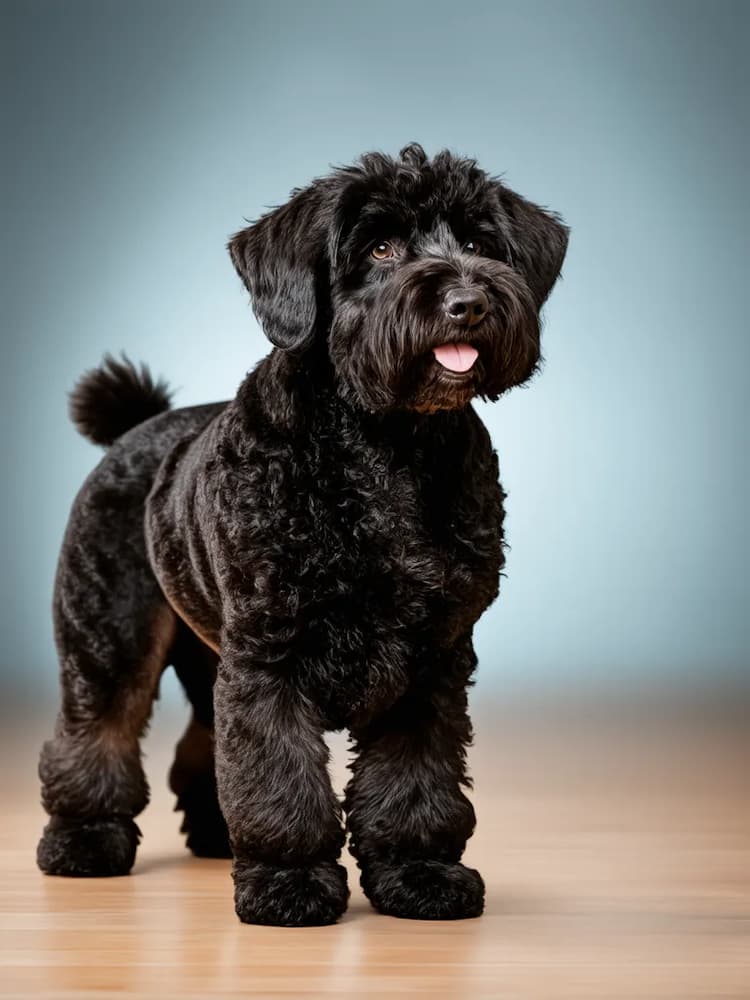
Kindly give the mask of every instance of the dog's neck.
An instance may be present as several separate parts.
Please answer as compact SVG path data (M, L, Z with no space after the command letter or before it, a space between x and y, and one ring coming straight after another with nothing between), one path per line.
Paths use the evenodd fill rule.
M325 350L308 350L298 356L275 348L248 376L238 390L237 403L251 424L261 416L264 423L286 438L309 438L313 429L327 437L339 435L344 442L348 431L363 435L373 444L380 442L401 448L423 448L431 442L444 446L446 438L459 438L466 426L467 410L429 414L404 410L372 414L349 394L341 391L333 366Z

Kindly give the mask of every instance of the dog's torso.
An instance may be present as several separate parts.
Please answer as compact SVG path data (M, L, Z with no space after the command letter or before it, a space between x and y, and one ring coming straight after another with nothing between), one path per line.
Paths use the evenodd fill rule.
M502 493L488 433L473 410L427 416L404 415L371 420L345 406L334 393L319 392L304 404L304 422L289 420L293 399L271 406L285 420L268 419L268 366L261 365L246 381L236 399L195 438L186 437L164 459L147 504L146 528L152 566L170 603L201 638L218 651L228 650L248 667L284 671L316 706L331 729L358 723L391 705L422 673L439 670L443 653L470 636L474 623L496 595L502 559Z

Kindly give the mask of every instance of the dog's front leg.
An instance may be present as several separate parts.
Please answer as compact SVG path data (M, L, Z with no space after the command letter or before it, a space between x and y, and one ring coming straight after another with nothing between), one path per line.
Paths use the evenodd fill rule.
M332 789L327 768L328 752L317 715L287 677L242 660L223 660L215 688L215 726L217 781L221 807L228 825L234 858L235 907L242 922L290 926L318 925L334 923L345 910L348 896L345 868L337 863L344 841L340 805Z
M353 731L357 752L345 800L352 852L359 862L362 888L375 908L384 914L413 919L454 919L479 916L484 908L484 885L479 873L459 863L466 843L475 826L474 809L460 786L468 784L464 753L471 739L471 724L467 713L466 684L475 660L469 643L450 665L436 662L436 670L425 674L390 711L363 729Z

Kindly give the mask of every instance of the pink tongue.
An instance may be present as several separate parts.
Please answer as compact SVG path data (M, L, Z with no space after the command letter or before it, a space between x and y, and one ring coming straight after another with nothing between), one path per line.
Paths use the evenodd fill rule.
M463 343L441 345L433 349L433 353L437 361L445 368L454 372L466 372L471 369L478 356L477 350L469 344Z

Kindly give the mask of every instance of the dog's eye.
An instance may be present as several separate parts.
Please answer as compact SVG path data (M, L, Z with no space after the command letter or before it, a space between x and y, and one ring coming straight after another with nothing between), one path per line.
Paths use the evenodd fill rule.
M371 250L371 256L377 260L385 260L393 257L395 253L393 245L388 241L381 241L374 245Z
M470 241L465 244L463 248L464 252L477 255L481 254L481 245L476 241Z

